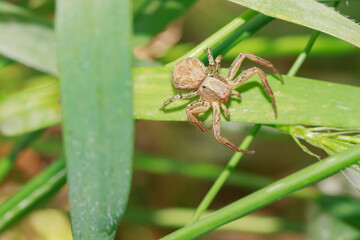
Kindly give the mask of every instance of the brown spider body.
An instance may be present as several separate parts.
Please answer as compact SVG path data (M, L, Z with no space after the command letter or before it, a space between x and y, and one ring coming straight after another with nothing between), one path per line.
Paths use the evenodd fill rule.
M230 96L231 96L231 92L232 86L228 83L220 80L222 76L214 75L208 75L203 81L199 87L198 90L201 99L205 101L216 101L227 102Z
M230 114L224 103L228 101L231 95L234 94L241 100L240 93L232 89L242 84L255 74L258 74L265 89L271 99L274 109L276 119L277 115L277 110L274 96L266 78L265 74L261 69L254 67L244 71L235 78L241 64L245 57L253 61L273 69L280 77L283 82L283 80L279 71L269 62L250 53L240 53L229 68L228 77L219 76L220 66L222 57L218 56L215 61L211 53L210 49L207 49L209 64L208 68L199 60L195 58L186 58L175 65L172 74L172 82L175 88L191 90L195 91L183 94L177 94L163 103L162 109L172 102L184 98L191 98L199 95L200 99L188 104L186 111L187 116L190 122L194 124L200 131L206 131L213 127L214 137L221 143L236 151L250 154L255 152L240 149L236 145L220 135L220 127L221 117L220 108L222 108L226 114L228 119L230 119ZM213 117L212 126L205 127L199 122L203 120L197 115L207 111L212 107L213 109Z

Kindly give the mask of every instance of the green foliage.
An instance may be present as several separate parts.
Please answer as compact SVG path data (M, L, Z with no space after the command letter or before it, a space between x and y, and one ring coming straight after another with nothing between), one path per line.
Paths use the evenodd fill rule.
M130 1L115 1L99 2L95 1L77 2L64 0L58 3L56 15L59 60L63 131L69 188L69 200L71 208L72 230L75 240L86 239L113 239L120 220L126 208L130 188L133 141L132 95L131 86L131 56L130 52L131 24Z
M48 20L38 16L29 11L5 2L1 0L0 5L0 53L10 58L47 73L54 74L57 72L56 61L56 45L55 36L53 30L52 23Z
M339 171L338 170L355 163L360 159L360 145L358 145L336 155L331 156L325 159L277 181L262 189L246 196L238 201L234 202L194 223L178 230L162 238L162 240L176 239L178 240L193 239L217 228L231 221L241 217L255 210L273 202L300 188L316 182Z
M234 98L226 104L230 111L232 121L267 124L318 125L332 127L354 127L359 126L360 116L355 115L360 113L359 105L357 103L360 99L360 88L351 86L295 77L284 76L285 84L281 84L276 76L268 75L268 79L276 97L279 115L275 120L272 106L259 80L256 76L237 89L242 93L243 100L241 102ZM3 134L11 136L21 134L60 123L60 105L57 84L52 84L44 87L26 91L13 96L0 103L0 129ZM190 100L179 100L171 104L163 111L159 111L159 108L165 100L182 91L173 88L169 79L172 71L172 67L151 67L147 68L133 68L133 74L134 96L134 110L133 115L135 119L181 121L187 121L184 109ZM227 70L223 68L222 72L224 75ZM299 91L299 89L306 89L306 91ZM25 105L25 101L32 104Z
M328 7L313 0L294 1L290 0L276 1L278 0L228 0L260 12L266 15L308 27L331 35L348 42L360 48L360 26L354 22L341 15L333 9Z
M33 179L22 187L21 189L0 205L0 231L3 231L23 217L26 214L31 211L41 203L52 196L65 184L66 180L66 174L65 163L64 159L59 159L40 174Z

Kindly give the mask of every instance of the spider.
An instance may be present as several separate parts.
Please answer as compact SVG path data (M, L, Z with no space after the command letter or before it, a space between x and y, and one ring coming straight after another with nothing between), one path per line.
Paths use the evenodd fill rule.
M274 109L275 117L277 119L277 109L273 93L267 81L265 73L261 69L254 67L244 71L234 79L237 72L244 59L248 58L253 61L270 68L278 75L283 83L283 79L279 71L268 61L248 52L239 54L229 68L228 76L220 76L219 74L222 57L220 54L214 61L211 51L208 47L206 50L208 56L209 64L208 68L198 59L190 57L184 59L176 64L172 72L172 82L174 87L178 89L196 90L188 93L178 94L165 101L160 110L164 109L167 105L179 99L193 98L199 94L201 98L187 105L186 113L190 122L196 126L199 130L203 132L213 128L213 134L217 141L235 151L250 154L255 152L241 149L236 145L220 135L221 112L220 106L226 114L228 120L230 120L230 114L224 103L228 101L231 95L235 95L241 100L240 92L231 89L241 85L257 73L267 93L270 97ZM213 118L211 126L205 127L200 123L204 121L197 115L207 111L212 107L213 109Z

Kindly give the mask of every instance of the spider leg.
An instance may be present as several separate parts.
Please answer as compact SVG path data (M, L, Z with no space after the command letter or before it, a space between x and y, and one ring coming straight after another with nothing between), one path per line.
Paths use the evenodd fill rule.
M209 65L207 71L210 75L211 74L213 73L216 66L215 67L215 62L211 52L210 48L207 48L206 50L208 57Z
M249 154L253 154L255 152L253 151L249 151L238 148L238 146L231 142L227 139L221 136L220 135L221 113L220 115L220 106L218 102L212 102L213 112L213 134L217 141L226 146L237 152L240 152Z
M215 74L219 74L220 70L221 63L222 57L223 59L222 55L218 55L215 60Z
M229 111L223 102L222 104L221 102L221 107L225 113L227 117L228 120L230 120L230 115Z
M235 90L232 90L231 94L234 95L236 95L238 98L239 99L241 100L241 96L239 92Z
M270 68L278 75L280 76L281 82L285 82L284 81L280 73L273 65L273 64L268 61L257 56L251 53L245 52L247 53L240 53L234 61L229 68L228 79L233 79L235 76L241 65L243 61L246 57L255 62Z
M183 99L190 98L194 97L198 95L198 91L194 91L194 92L185 93L181 94L178 94L172 97L163 103L163 106L159 109L161 110L165 108L166 106L175 101L179 99Z
M242 84L255 74L257 73L258 74L265 89L268 95L270 96L274 110L275 114L275 118L277 118L277 109L275 99L272 91L269 85L264 72L260 69L256 67L254 67L244 71L231 83L233 87L236 87Z
M208 102L204 101L201 99L199 99L189 104L186 110L186 113L188 118L190 122L196 126L199 130L203 132L208 130L212 128L212 126L206 127L205 127L198 121L203 121L197 115L197 114L202 113L208 111L211 106L212 105Z

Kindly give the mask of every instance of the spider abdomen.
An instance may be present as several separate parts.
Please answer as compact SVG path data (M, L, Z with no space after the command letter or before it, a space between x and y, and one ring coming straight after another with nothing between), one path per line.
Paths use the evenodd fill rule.
M190 90L193 89L197 89L206 76L206 68L204 64L199 60L195 58L186 58L176 64L172 72L172 82L175 88L180 89L186 89Z

